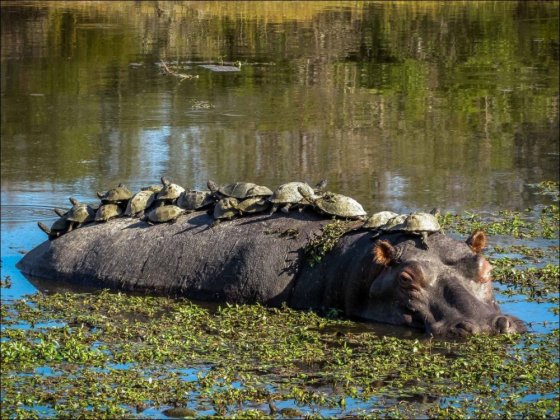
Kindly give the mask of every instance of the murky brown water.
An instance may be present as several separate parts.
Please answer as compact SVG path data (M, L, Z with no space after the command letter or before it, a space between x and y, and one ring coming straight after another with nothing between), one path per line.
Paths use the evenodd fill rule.
M333 2L285 3L75 2L1 2L1 124L2 145L1 187L3 204L66 205L70 195L95 202L95 193L122 181L134 189L157 181L164 173L185 186L203 187L209 178L221 182L249 180L273 187L287 181L329 179L330 189L353 196L370 212L385 209L404 211L437 207L450 211L522 208L540 203L546 198L532 195L527 183L558 179L558 2L392 3ZM159 59L184 63L177 71L199 77L185 80L161 74ZM239 72L214 72L199 66L199 62L242 64Z

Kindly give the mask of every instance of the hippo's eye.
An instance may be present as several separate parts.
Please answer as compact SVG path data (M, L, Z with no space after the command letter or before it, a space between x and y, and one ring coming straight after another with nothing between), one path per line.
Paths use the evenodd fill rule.
M399 273L398 282L400 287L410 291L414 290L419 291L423 288L423 282L421 277L421 273L411 267L405 269Z

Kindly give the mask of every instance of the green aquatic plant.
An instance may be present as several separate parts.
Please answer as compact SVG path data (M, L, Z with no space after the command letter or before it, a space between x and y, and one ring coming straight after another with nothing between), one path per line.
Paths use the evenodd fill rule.
M60 417L113 418L139 416L148 408L197 416L207 412L217 416L248 417L302 417L326 413L330 416L405 416L467 415L500 416L507 412L554 417L558 415L557 394L558 331L520 336L475 336L459 342L433 340L428 338L409 339L381 336L353 321L323 318L314 313L281 308L266 308L259 305L224 305L214 309L206 308L185 300L131 296L106 291L96 294L38 294L3 305L1 342L3 398L2 418L39 416ZM534 395L541 396L539 405L526 398Z
M319 263L325 255L333 249L339 240L349 229L353 224L353 222L348 222L333 218L333 220L324 226L320 234L316 234L311 238L309 240L304 250L305 258L309 265L312 267Z

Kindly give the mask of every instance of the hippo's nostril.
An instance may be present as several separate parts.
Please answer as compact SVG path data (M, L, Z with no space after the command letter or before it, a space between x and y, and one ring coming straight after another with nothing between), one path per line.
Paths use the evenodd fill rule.
M512 332L513 329L510 321L507 317L503 316L500 316L496 318L495 323L495 327L498 333L507 333Z

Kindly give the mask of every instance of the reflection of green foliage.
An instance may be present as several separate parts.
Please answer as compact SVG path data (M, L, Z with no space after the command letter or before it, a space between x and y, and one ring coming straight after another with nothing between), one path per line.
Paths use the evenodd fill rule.
M143 172L139 164L143 131L163 126L170 127L169 164L177 174L184 170L185 138L200 148L199 157L222 178L253 174L256 149L262 152L266 168L300 152L295 141L317 135L321 142L309 141L306 162L287 163L280 169L307 175L345 142L367 146L385 161L400 163L404 169L423 168L418 178L430 181L432 190L444 190L448 173L440 168L456 167L461 157L461 169L471 177L486 176L489 170L512 169L517 135L558 121L558 9L554 3L455 2L399 3L342 2L334 4L276 5L269 11L260 4L231 7L214 4L160 2L165 17L158 19L153 3L123 3L110 8L103 4L54 4L19 9L19 13L2 13L2 124L3 180L12 181L20 167L41 167L43 172L28 174L34 180L67 180L89 176L95 178L110 166L116 178L132 178ZM195 69L184 70L201 75L199 79L181 82L160 76L155 64L159 59L243 61L242 71L235 75L221 75ZM372 177L371 169L380 162L363 159L362 146L343 151L344 164L363 171L364 180ZM212 103L216 107L201 122L187 112L194 99ZM391 144L390 150L381 150L368 131L376 127ZM223 112L242 115L228 120L218 116ZM129 62L141 62L141 67L129 68ZM20 52L18 46L30 44L30 48ZM194 170L184 177L192 179Z

